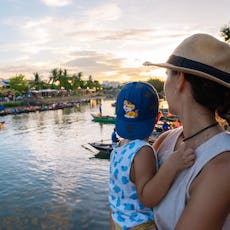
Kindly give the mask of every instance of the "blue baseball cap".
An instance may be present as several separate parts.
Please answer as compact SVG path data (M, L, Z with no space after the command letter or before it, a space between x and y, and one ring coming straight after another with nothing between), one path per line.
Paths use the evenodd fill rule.
M132 82L126 84L121 90L118 95L116 103L116 129L119 136L123 138L131 140L138 139L143 139L148 138L153 131L158 113L159 104L158 95L156 91L153 86L147 83L141 82Z

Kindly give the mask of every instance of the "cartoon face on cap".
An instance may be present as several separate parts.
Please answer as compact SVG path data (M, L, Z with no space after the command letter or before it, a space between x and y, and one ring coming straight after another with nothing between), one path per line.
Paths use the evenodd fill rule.
M124 104L123 107L125 111L125 115L123 115L127 118L136 118L138 115L138 110L135 110L135 105L128 101L129 100L124 100Z

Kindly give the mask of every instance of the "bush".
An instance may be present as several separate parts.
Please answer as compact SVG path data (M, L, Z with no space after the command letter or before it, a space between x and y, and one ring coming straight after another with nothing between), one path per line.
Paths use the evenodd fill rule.
M5 106L7 108L17 107L20 106L24 106L24 102L20 101L22 102L10 102L2 104L0 104L1 105Z

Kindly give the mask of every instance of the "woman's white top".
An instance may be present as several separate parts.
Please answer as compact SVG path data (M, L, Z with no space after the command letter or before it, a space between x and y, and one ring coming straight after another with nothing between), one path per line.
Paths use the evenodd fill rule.
M193 166L183 171L177 176L166 197L162 200L158 206L154 207L154 218L156 222L157 226L159 230L169 230L174 229L190 196L189 191L190 186L193 181L208 161L209 161L216 156L226 151L230 151L230 133L224 132L213 137L198 147L195 151L196 156L196 160ZM160 165L173 153L177 139L181 135L182 131L182 126L172 131L166 138L162 143L158 151L159 166ZM224 227L221 229L225 230L230 229L230 214L229 214Z

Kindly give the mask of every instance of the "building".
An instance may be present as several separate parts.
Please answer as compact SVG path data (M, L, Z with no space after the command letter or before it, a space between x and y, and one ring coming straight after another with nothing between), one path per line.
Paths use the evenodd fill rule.
M2 90L4 88L9 88L10 84L9 86L9 80L4 79L0 79L0 90Z
M106 89L107 88L117 88L122 84L120 82L110 81L103 81L102 86L102 88Z

